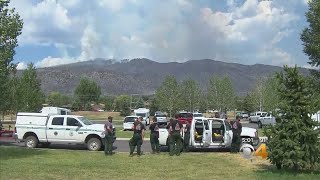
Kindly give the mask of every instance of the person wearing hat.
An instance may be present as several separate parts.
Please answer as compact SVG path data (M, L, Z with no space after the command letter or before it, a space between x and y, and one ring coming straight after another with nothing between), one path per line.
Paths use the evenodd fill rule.
M157 118L155 117L153 117L153 121L151 125L149 126L150 132L151 130L150 137L150 142L152 150L152 152L153 154L158 153L160 153L159 144L159 128L157 122Z
M110 116L109 116L107 121L104 126L105 134L105 147L104 149L105 155L112 155L113 141L113 130L112 119L114 119Z
M239 152L241 142L241 138L242 126L240 122L240 116L236 116L236 119L234 123L232 123L232 129L233 135L231 147L231 153L235 153Z

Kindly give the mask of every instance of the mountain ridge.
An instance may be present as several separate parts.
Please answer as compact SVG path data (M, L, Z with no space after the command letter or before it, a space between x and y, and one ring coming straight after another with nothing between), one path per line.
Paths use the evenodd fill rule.
M57 91L68 95L72 95L74 90L80 81L81 77L87 77L95 81L101 86L102 94L107 95L132 94L153 94L161 84L166 75L173 75L180 81L191 78L198 82L202 90L206 89L211 75L229 75L236 92L239 94L244 94L254 87L256 80L259 76L266 77L275 72L279 72L283 69L278 66L259 64L249 65L245 65L237 63L225 62L210 59L194 60L187 61L182 63L176 62L159 63L146 58L136 58L130 60L126 59L119 61L112 59L97 58L92 60L57 66L41 68L37 68L37 73L42 85L42 90L47 94L53 91ZM308 74L308 70L300 67L300 71L304 74Z

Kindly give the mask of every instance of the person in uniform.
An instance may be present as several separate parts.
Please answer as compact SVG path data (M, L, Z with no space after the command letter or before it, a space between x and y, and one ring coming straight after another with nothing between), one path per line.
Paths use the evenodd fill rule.
M185 152L188 152L189 150L190 134L191 125L188 120L187 123L184 129L184 139L183 148Z
M113 131L112 118L113 117L109 116L107 122L106 122L104 127L105 133L105 147L104 149L105 155L112 155L113 143Z
M169 134L171 134L171 141L170 139L169 144L170 156L173 156L175 153L178 157L180 154L180 150L181 152L182 146L181 133L183 129L183 125L176 119L174 120L172 120L169 126Z
M241 138L242 126L240 122L240 116L238 116L237 115L236 120L233 124L232 122L232 129L233 135L231 147L231 153L234 153L239 152L241 142Z
M129 142L130 150L130 157L132 157L136 146L137 146L137 153L139 157L141 154L141 146L143 142L144 136L145 127L142 123L142 117L139 117L134 123L132 127L132 129L134 132L133 136L130 140Z
M157 118L155 117L153 117L153 121L151 125L149 127L150 132L151 130L150 136L150 140L152 151L153 154L158 153L160 153L159 144L159 128L157 122Z

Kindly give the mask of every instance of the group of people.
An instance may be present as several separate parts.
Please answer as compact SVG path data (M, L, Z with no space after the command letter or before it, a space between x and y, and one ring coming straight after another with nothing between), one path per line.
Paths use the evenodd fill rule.
M189 122L186 122L186 126L184 128L182 123L175 118L170 120L166 127L169 133L168 139L169 151L169 155L171 156L175 155L179 156L182 151L189 152L190 132L191 126ZM130 152L130 157L132 157L136 146L137 148L137 155L141 157L141 147L143 143L146 128L142 121L142 117L140 117L132 124L133 135L129 142ZM226 118L226 123L228 123L232 129L233 133L232 143L231 148L231 153L239 152L241 142L241 138L242 126L240 122L240 117L236 117L236 121L232 123ZM160 153L159 138L159 126L156 117L152 117L152 123L149 127L150 131L150 141L152 152L152 154ZM104 148L105 155L112 155L113 138L113 134L112 117L108 116L108 120L105 124L105 150ZM182 131L184 135L182 140Z

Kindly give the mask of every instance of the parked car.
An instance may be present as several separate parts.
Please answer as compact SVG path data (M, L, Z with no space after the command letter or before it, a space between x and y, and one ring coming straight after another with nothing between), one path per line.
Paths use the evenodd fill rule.
M268 112L264 112L258 111L259 112L250 113L249 121L250 123L253 122L258 122L258 118L267 113Z
M86 118L82 116L68 115L53 115L41 113L18 113L16 123L15 125L17 138L20 141L24 141L26 147L32 148L36 148L40 144L47 146L53 143L78 144L85 144L90 151L96 151L100 150L103 145L105 136L104 131L104 124L94 124ZM116 139L115 134L115 128L113 127L114 131L113 138Z
M124 131L128 130L132 130L132 126L134 122L138 119L139 116L126 116L124 119L123 125L123 129Z
M157 120L157 123L160 125L167 124L167 116L163 113L156 113L155 116Z
M193 118L193 114L189 112L180 112L177 116L178 121L182 123L182 124L186 124L187 120L190 124Z
M259 128L263 128L261 127L269 125L274 125L276 124L276 120L274 116L271 115L273 114L268 113L264 113L266 114L260 115L262 116L258 118L258 122L257 123Z
M241 113L241 118L244 119L248 119L249 117L248 113L244 112Z
M198 117L203 118L204 118L204 115L202 113L196 112L194 113L193 114L194 119L195 118L200 118Z

